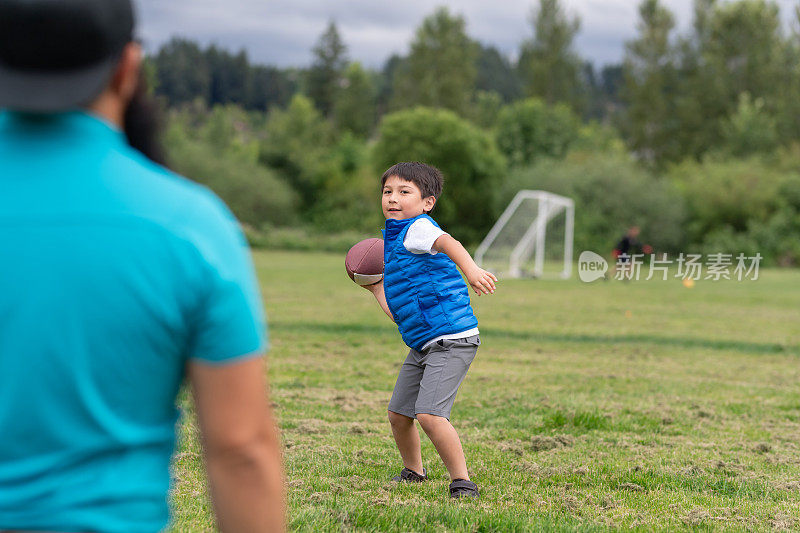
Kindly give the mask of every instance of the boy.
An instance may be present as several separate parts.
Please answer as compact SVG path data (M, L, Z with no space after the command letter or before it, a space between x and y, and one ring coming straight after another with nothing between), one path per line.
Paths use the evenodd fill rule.
M494 293L496 279L494 275L478 267L461 244L442 230L429 215L442 191L443 177L436 168L417 162L403 162L390 167L382 177L382 208L386 221L384 233L384 280L368 287L385 312L398 326L404 341L411 349L401 368L388 408L388 414L393 434L404 464L403 469L395 481L422 482L428 479L422 464L419 434L413 425L416 418L436 448L450 475L450 495L455 498L480 496L477 485L470 481L460 440L448 418L458 389L480 345L476 319L470 306L468 290L456 267L460 268L477 295Z

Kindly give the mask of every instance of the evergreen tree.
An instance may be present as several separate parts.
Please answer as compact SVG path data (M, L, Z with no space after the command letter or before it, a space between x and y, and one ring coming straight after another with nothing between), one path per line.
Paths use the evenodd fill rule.
M463 115L467 112L474 91L477 71L475 63L477 55L477 46L465 33L465 19L461 16L451 15L447 8L441 7L423 21L422 25L418 28L407 60L395 75L393 102L394 108L399 108L420 105L449 109Z
M367 137L371 131L376 119L375 108L376 90L375 85L368 72L364 70L357 61L349 65L345 74L343 86L337 95L333 111L334 123L340 130L349 131L360 137Z
M585 103L585 96L581 81L581 61L573 49L573 40L580 27L580 21L577 17L569 19L558 0L539 0L539 6L534 11L531 18L534 32L533 38L524 42L521 48L518 67L527 96L537 97L549 104L564 102L570 105L577 111L581 111Z
M643 0L639 8L638 38L627 43L624 64L624 99L628 105L624 125L624 132L631 147L642 159L651 163L660 163L677 151L673 136L677 125L673 119L677 76L669 34L675 26L674 16L657 0Z
M507 102L518 99L522 92L521 84L517 73L507 58L503 57L499 51L493 46L485 46L478 44L476 89L489 93L497 93Z
M330 21L325 31L320 37L313 49L314 60L307 74L307 93L321 113L325 116L330 116L347 62L346 47L339 33L334 21Z
M253 66L249 71L246 100L245 104L248 109L255 109L267 112L273 105L284 107L290 102L292 96L297 90L297 85L286 72L275 67L263 66Z
M234 103L244 103L246 98L249 70L249 62L245 51L241 50L235 55L211 45L205 52L206 60L210 70L211 78L209 101L210 106L219 104Z
M791 136L797 128L790 117L797 117L796 94L792 88L797 70L797 59L781 32L779 12L776 5L762 0L740 0L722 4L712 0L696 0L694 12L694 31L690 38L681 42L679 46L680 63L678 97L675 113L675 118L679 125L675 138L678 145L676 152L682 156L691 155L698 159L709 150L721 148L730 151L723 145L731 138L729 125L739 111L742 94L746 93L755 100L762 99L763 104L758 112L766 117L778 117L778 130ZM677 154L671 159L678 160Z
M196 98L200 98L207 102L210 94L211 77L208 64L204 53L195 42L183 39L174 38L160 48L154 59L157 93L165 97L169 105L177 105L183 103L190 102Z

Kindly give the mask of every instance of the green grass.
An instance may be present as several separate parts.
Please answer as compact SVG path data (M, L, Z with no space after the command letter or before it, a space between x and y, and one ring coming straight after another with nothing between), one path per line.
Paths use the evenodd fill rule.
M367 291L358 288L345 276L342 255L257 251L255 257L270 324L269 380L284 443L290 529L300 531L425 531L792 530L800 525L800 271L763 271L758 282L699 282L690 290L677 281L582 283L576 280L501 280L496 295L473 299L483 342L453 409L452 420L461 437L470 472L483 491L480 501L454 502L447 497L447 474L430 441L423 436L423 458L432 482L419 486L399 486L388 481L402 467L386 418L386 405L407 348ZM180 401L184 412L173 497L176 532L214 529L190 399Z

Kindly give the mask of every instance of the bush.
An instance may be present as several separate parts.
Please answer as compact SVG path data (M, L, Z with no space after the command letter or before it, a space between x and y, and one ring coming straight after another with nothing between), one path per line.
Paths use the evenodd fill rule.
M579 136L579 119L565 104L548 106L539 99L530 98L525 100L515 102L502 109L497 120L497 141L499 149L508 159L512 166L529 165L542 156L559 158L566 155L571 145Z
M379 138L374 147L373 156L380 173L395 163L403 161L419 161L436 166L445 176L444 191L432 214L445 229L463 242L471 244L479 242L494 222L494 200L504 169L504 161L490 136L473 125L450 111L420 107L386 115L380 125Z
M670 169L670 177L679 187L686 199L690 214L689 238L692 245L705 253L762 254L764 265L792 266L800 264L800 167L791 164L791 152L785 152L781 161L767 162L761 158L726 160L707 159L701 163L686 162Z
M689 212L688 236L691 242L699 244L705 241L708 235L729 226L734 233L744 232L751 221L766 221L777 208L778 189L782 175L756 158L744 160L726 160L720 161L708 159L701 163L687 161L671 168L668 176L679 188L686 200Z
M316 201L319 188L330 172L329 153L334 144L334 134L331 126L314 107L309 99L301 95L295 95L287 109L275 109L269 114L264 130L264 138L261 144L260 163L277 170L298 193L304 210L309 209Z
M170 166L177 172L209 187L225 202L240 221L258 227L268 223L278 225L285 225L295 223L296 196L290 187L272 172L258 164L253 155L248 155L249 150L215 145L201 138L190 138L181 122L176 120L170 128L165 138Z
M380 190L378 177L375 171L369 163L368 150L365 142L348 132L344 134L328 156L327 165L328 172L317 191L315 204L310 208L308 218L320 232L338 232L351 230L376 232L382 225L383 220L380 205Z
M498 212L506 207L516 193L523 189L543 190L572 198L575 202L575 232L574 245L576 251L591 250L601 253L610 251L627 228L632 225L640 225L643 241L653 245L657 251L677 251L684 243L685 208L681 197L672 185L649 174L624 155L576 153L570 155L564 160L544 159L533 165L513 170L504 184L498 207Z

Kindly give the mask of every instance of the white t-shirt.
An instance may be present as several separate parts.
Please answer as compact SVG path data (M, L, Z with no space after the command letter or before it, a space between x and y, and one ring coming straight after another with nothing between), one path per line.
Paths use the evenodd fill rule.
M433 255L439 253L432 248L434 243L440 236L448 234L441 229L435 226L431 221L426 218L421 218L413 222L407 231L403 243L404 247L410 252L414 254L422 254L427 253ZM424 349L438 340L463 338L479 334L478 327L456 333L439 336L426 342L422 349Z
M427 218L420 218L411 224L406 233L403 243L404 247L410 252L416 254L421 254L428 253L435 256L438 252L432 248L435 241L441 236L447 233L437 227Z

